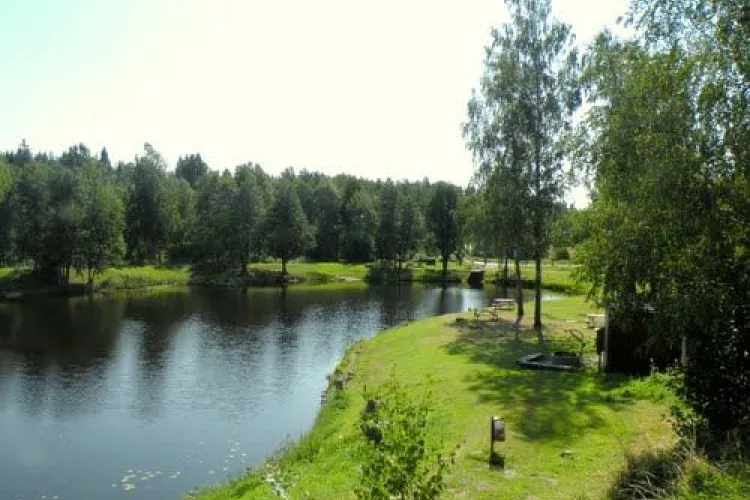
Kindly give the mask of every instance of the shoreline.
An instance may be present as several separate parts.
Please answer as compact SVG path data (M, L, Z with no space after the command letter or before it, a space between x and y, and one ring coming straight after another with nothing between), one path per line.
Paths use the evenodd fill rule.
M442 274L434 269L416 266L407 268L397 279L381 272L382 268L363 264L324 263L289 263L289 275L282 276L277 264L254 264L249 267L246 275L240 275L235 271L212 271L191 266L137 266L107 269L98 275L91 291L85 283L82 275L74 275L69 285L55 285L37 278L28 269L0 269L0 303L22 301L28 298L47 296L83 296L100 293L104 294L166 286L211 287L236 289L343 283L362 283L370 285L408 284L412 283L460 285L465 283L470 270L466 265L450 268L448 277L444 280ZM544 289L555 292L574 293L580 291L580 286L571 279L569 267L546 266ZM483 284L483 288L502 285L488 276ZM523 287L532 288L535 281L527 276L522 276ZM552 280L547 273L554 273Z
M349 347L331 375L313 427L284 449L244 475L216 485L204 486L188 498L206 500L278 498L279 490L293 498L354 498L352 491L358 479L359 416L363 408L362 388L382 382L392 369L401 383L419 390L430 378L437 397L432 427L447 449L460 445L455 467L451 471L445 498L515 498L532 493L536 498L552 498L561 487L566 499L582 493L604 493L617 479L625 452L638 452L653 445L670 445L674 436L661 417L672 396L666 388L627 377L598 377L592 362L582 373L560 373L517 369L515 357L540 349L526 319L518 342L509 335L513 311L503 313L501 322L476 321L467 313L432 317L391 328ZM563 330L572 327L583 328L588 306L580 296L570 296L545 306L549 350L572 348ZM511 475L486 467L485 419L496 413L503 415L509 424L509 441L503 445ZM506 388L496 399L474 382L479 374ZM576 458L567 478L560 474L560 453L571 447ZM580 463L599 463L598 480L592 483L587 471L581 470ZM583 423L566 401L566 397L575 399L570 406L583 409ZM551 399L536 400L534 391L550 392ZM571 425L572 435L559 428L560 423ZM589 359L594 355L591 342L584 353ZM554 484L538 477L555 477ZM508 483L516 481L518 488L508 488ZM529 407L536 407L537 412L529 414Z

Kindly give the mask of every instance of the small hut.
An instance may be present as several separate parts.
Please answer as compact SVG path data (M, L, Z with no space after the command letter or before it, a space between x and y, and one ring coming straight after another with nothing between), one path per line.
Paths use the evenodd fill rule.
M684 359L684 353L680 353L680 346L672 346L654 334L654 322L655 312L652 307L644 307L636 311L623 312L608 306L605 316L605 325L597 330L597 352L600 357L600 366L604 371L631 374L648 374L652 366L665 367L673 364L679 360Z
M483 288L484 282L484 277L485 271L482 269L475 269L471 270L467 281L471 288L475 288L479 289Z

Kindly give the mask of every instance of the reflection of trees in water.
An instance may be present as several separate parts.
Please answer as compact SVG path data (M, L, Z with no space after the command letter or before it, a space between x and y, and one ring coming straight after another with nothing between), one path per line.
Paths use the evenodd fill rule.
M164 400L165 386L173 343L174 334L191 314L192 308L189 294L184 291L177 291L168 293L128 298L125 313L127 318L138 322L141 330L137 353L136 392L136 410L139 416L150 419L159 415Z
M461 287L448 287L439 289L439 294L436 306L433 314L438 315L446 314L464 310L466 299L471 295L483 295L482 290L469 289Z
M382 287L380 309L380 322L384 327L393 326L407 320L414 318L419 304L420 295L417 289L410 284L402 284Z
M299 371L301 364L332 359L354 340L405 320L462 309L475 299L464 289L434 289L413 285L397 287L316 289L302 288L247 290L196 289L158 294L120 296L90 300L47 299L39 302L6 305L0 308L0 329L6 333L0 355L20 357L21 363L0 363L0 397L11 379L17 379L21 407L30 414L51 411L57 414L69 414L97 407L107 395L105 385L119 333L126 327L122 346L133 345L136 364L130 368L135 384L136 413L144 418L154 418L164 407L171 364L183 362L200 377L189 391L204 404L232 398L232 394L217 394L242 387L244 401L229 402L233 411L247 411L243 406L255 404L265 396L257 391L272 389L282 393L292 391L294 382L305 375ZM177 331L192 353L189 360L181 359Z
M464 310L476 302L479 307L486 301L483 290L474 290L462 287L435 287L405 284L407 285L385 287L382 291L381 316L381 321L384 326L392 326L407 320L417 320L427 316L446 314Z
M273 307L274 297L276 290L272 289L253 290L199 289L194 289L189 293L196 310L204 323L227 328L227 331L252 325L264 325L271 321L275 313Z
M20 385L21 406L29 415L42 413L47 409L57 415L72 415L88 411L102 401L105 388L103 383L114 349L123 314L122 302L111 299L94 300L86 299L48 299L16 304L2 312L2 325L11 324L10 334L2 341L6 354L20 360L20 376L16 377ZM11 377L7 374L0 374L0 384Z

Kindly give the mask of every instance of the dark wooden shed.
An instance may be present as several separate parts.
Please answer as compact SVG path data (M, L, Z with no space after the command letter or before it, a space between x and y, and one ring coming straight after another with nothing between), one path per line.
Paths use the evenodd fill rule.
M597 351L601 357L601 365L604 371L631 374L648 374L652 365L661 368L674 364L681 359L680 347L670 345L655 335L654 328L655 311L651 308L644 308L636 312L621 313L610 308L606 309L605 326L597 331Z

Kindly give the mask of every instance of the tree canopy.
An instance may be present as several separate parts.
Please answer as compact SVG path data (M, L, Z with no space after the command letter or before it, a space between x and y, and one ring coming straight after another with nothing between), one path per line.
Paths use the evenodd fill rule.
M15 150L0 155L0 264L9 265L28 263L56 280L67 281L71 269L85 271L92 280L103 267L125 263L190 263L215 266L245 273L252 261L279 257L284 269L289 260L302 257L318 260L364 262L379 258L399 266L417 253L430 254L437 250L423 238L425 221L429 219L428 204L438 185L421 182L367 180L346 175L331 177L314 171L287 169L278 176L271 176L257 163L248 162L222 172L210 169L198 153L179 156L173 171L155 147L145 143L143 153L113 168L106 147L95 157L84 143L75 144L56 157L51 154L34 154L25 141Z
M542 259L547 253L549 228L555 208L564 193L564 180L562 160L563 133L568 129L573 110L579 105L580 97L577 87L578 56L570 26L552 17L550 0L506 0L511 19L498 29L492 30L479 90L474 92L468 106L468 119L464 126L464 135L477 163L477 181L487 195L489 209L495 209L492 226L506 251L512 248L517 255L522 247L528 247L536 262L536 278L534 326L541 332L541 311Z

